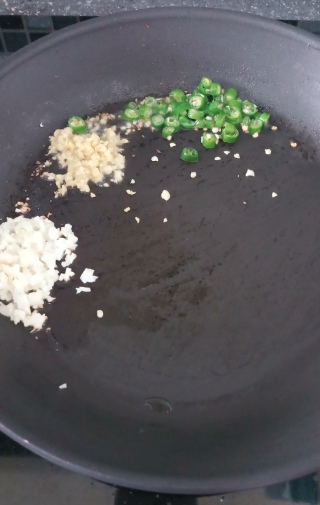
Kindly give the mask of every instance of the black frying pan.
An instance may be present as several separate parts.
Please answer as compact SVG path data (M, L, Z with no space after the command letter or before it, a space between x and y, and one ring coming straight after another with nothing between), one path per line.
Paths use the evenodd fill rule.
M193 9L167 9L144 11L98 19L53 35L10 58L0 72L1 217L14 214L14 203L28 193L34 214L51 211L56 224L71 222L80 242L75 270L78 276L86 266L95 269L100 275L91 295L75 295L76 281L56 289L57 301L47 308L52 331L35 337L1 317L0 323L0 428L18 442L56 463L107 482L129 487L175 493L206 493L235 490L275 482L315 469L320 463L320 174L318 158L320 106L320 42L314 37L279 23L224 11ZM256 141L245 134L227 157L220 146L221 162L214 161L212 153L201 153L197 179L190 179L189 168L179 161L180 148L194 140L199 142L199 134L178 134L173 149L155 133L135 134L126 149L127 163L125 180L121 185L96 190L97 198L93 200L72 190L67 197L51 202L54 186L42 180L29 181L33 163L44 154L48 135L65 124L67 116L89 114L115 103L151 94L165 94L174 86L191 89L204 74L239 89L245 96L270 109L279 131L265 131ZM135 200L124 192L133 176L137 180ZM172 193L169 203L160 199L162 188ZM245 178L247 167L255 169L255 178ZM150 161L158 148L161 152L158 164ZM99 321L95 310L104 309L105 317ZM288 145L293 138L299 143L295 150ZM142 217L139 226L134 222L134 214ZM263 149L272 148L272 156L266 156ZM66 381L68 388L60 391L58 386ZM231 155L237 152L242 156L237 160ZM132 213L122 212L130 204Z

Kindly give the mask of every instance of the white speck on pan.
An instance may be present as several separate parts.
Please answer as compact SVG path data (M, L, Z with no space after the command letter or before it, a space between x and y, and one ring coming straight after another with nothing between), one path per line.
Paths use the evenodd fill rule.
M157 156L153 156L151 159L151 161L156 162L158 162L159 161Z
M135 220L138 224L140 222L140 218L139 217L135 217Z
M90 196L91 198L95 198L96 196L96 194L95 194L92 192L91 191Z
M278 196L279 195L275 192L272 192L272 198L274 198Z
M126 207L124 210L125 213L126 211L126 213L130 211L131 210L130 207Z
M239 153L235 153L234 156L234 158L239 159L240 159L240 154Z
M131 185L135 184L136 180L135 182L135 179L131 179L130 183Z
M172 142L168 145L170 145L170 147L175 147L176 145L176 144Z
M136 193L136 192L128 189L126 190L127 194L131 195L135 195Z
M102 318L104 314L102 310L97 310L97 316L98 318Z
M81 282L85 284L87 283L91 283L95 282L98 278L99 277L92 274L94 274L94 270L89 268L85 268L80 277Z
M225 155L229 155L230 153L230 151L224 151L224 152Z
M278 127L274 125L272 127L271 125L271 130L275 130L274 131L278 129Z
M166 201L168 201L169 200L171 196L169 192L170 191L164 190L163 190L161 194L161 198L165 200Z
M214 159L217 161L221 160L221 157L215 157Z
M42 128L44 127L44 124L41 122L39 126Z
M191 172L190 175L191 178L195 178L197 174L195 173L197 172Z
M76 294L78 294L82 292L91 292L91 288L89 287L83 287L82 286L74 288L76 289Z
M255 176L255 172L253 170L249 169L248 169L245 175L247 177L252 176L250 177L254 177Z
M259 137L259 133L257 132L256 132L251 136L254 138L258 138Z
M291 147L296 148L298 144L296 143L298 142L292 141L291 140L290 145Z
M67 383L63 383L65 384L61 384L59 387L59 389L67 389Z
M270 150L272 149L265 149L265 153L266 155L270 155L272 151Z
M167 223L168 221L167 217L166 219L165 217L163 220L163 223Z

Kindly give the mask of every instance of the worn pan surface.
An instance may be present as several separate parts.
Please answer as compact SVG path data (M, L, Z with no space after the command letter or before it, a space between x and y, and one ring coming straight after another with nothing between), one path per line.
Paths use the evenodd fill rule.
M56 288L57 301L47 308L52 331L35 338L22 328L0 318L0 427L8 435L51 461L101 480L124 486L175 493L205 493L235 490L270 483L312 470L320 465L320 174L318 156L320 116L320 45L318 39L279 23L224 11L166 9L145 11L101 18L51 36L10 58L0 72L1 218L14 214L14 203L28 193L34 214L51 211L56 224L71 222L80 242L75 270L79 275L85 266L97 270L99 277L91 294L74 295L78 281ZM181 147L200 138L198 134L178 134L172 149L159 136L149 132L134 134L126 148L127 164L125 180L121 185L97 189L95 200L73 191L65 198L50 202L55 187L41 180L29 181L33 163L44 154L48 136L72 114L84 115L121 101L152 94L166 94L171 87L192 88L204 74L239 89L243 94L272 111L278 131L267 131L256 140L244 135L228 156L221 146L215 154L202 152L196 179L189 178L190 169L178 160ZM136 179L136 197L128 196L125 191L132 176ZM159 198L163 188L171 192L169 203ZM248 167L255 171L255 178L244 177ZM159 148L159 163L149 161ZM96 319L97 308L104 311L104 319ZM293 138L299 143L295 150L289 146ZM272 148L271 156L265 156L264 148ZM61 383L67 383L67 390L58 390ZM142 218L138 226L133 216Z

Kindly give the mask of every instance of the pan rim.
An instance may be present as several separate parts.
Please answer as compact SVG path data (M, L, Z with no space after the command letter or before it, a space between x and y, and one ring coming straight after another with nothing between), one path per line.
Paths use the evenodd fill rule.
M152 476L126 471L105 465L100 470L89 461L79 463L72 455L63 454L63 450L55 451L43 440L28 441L23 434L23 429L12 430L6 423L0 421L0 430L8 436L26 448L57 465L95 479L128 488L135 488L147 491L160 491L166 493L204 495L215 493L231 492L260 487L270 483L282 482L316 470L320 465L320 454L308 460L308 465L302 456L293 463L267 470L240 477L235 476L223 478L194 478L190 480L186 478ZM137 21L146 22L153 18L161 19L192 16L199 20L209 16L216 20L224 20L256 26L298 41L320 50L320 41L317 36L302 31L295 27L259 16L222 9L187 7L165 7L118 13L93 19L80 24L72 26L43 38L13 55L2 66L0 73L0 79L12 71L18 66L41 53L50 47L62 44L65 40L80 36L95 29L104 29L108 27Z

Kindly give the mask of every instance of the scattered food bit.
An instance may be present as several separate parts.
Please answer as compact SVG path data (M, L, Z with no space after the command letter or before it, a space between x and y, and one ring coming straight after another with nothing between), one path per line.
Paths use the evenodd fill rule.
M66 272L61 273L59 276L58 280L60 281L69 282L69 281L75 274L68 266L65 271Z
M191 172L190 175L191 178L195 178L197 174L196 172Z
M290 145L291 147L296 148L298 144L296 143L298 142L292 141L291 140Z
M230 151L224 151L224 152L225 155L229 155L230 153Z
M245 175L247 177L251 176L253 177L255 176L255 172L253 170L249 169L248 169Z
M259 133L257 132L256 132L252 134L253 139L254 138L258 138L259 137Z
M104 314L102 310L97 310L97 316L98 318L102 318Z
M43 177L56 183L58 189L56 196L64 196L67 192L68 188L74 187L79 189L80 191L90 193L89 183L101 184L107 176L116 184L122 181L125 164L125 156L121 153L122 145L129 141L126 139L121 139L114 126L108 127L100 125L100 115L95 118L92 118L93 127L88 126L82 118L70 118L72 125L65 128L56 130L50 138L50 144L48 154L51 158L59 164L61 168L66 169L65 173L44 172ZM73 128L85 128L83 132L76 132ZM94 131L96 126L98 126L98 130Z
M80 278L81 282L85 284L87 283L91 283L95 282L98 278L99 277L92 274L94 274L94 270L89 268L85 268L85 269L81 275Z
M135 217L135 221L138 223L140 223L140 218L139 217Z
M244 133L248 133L248 131L249 129L247 125L242 125L242 130Z
M272 198L274 198L278 196L279 195L275 192L272 192Z
M158 149L157 148L157 153L160 154L161 154L162 151Z
M265 153L266 155L270 155L272 151L270 150L272 149L265 149Z
M169 142L171 143L169 144L171 148L176 146L177 145L173 142Z
M15 204L15 212L18 213L25 214L29 212L31 210L28 204L28 203L20 201Z
M239 159L240 159L240 154L239 153L235 153L234 156L234 158Z
M96 194L95 194L92 192L91 191L90 196L91 198L95 198L96 196Z
M167 190L163 190L161 194L161 198L165 200L166 201L168 201L169 200L171 196L169 192Z
M132 209L130 207L126 207L124 210L125 213L126 211L126 213L130 211Z
M135 184L136 180L135 182L135 179L131 179L130 183L131 185Z
M109 184L108 183L104 183L103 186L104 187L109 187Z
M168 221L167 217L166 219L165 217L163 220L163 223L167 223Z
M42 128L44 127L44 124L41 122L39 126Z
M16 324L22 322L25 327L30 327L35 331L41 329L47 318L45 314L40 314L37 309L42 309L45 302L51 302L55 299L50 295L51 290L61 274L57 263L65 259L77 246L78 239L73 233L71 225L67 224L60 228L56 228L53 222L43 216L28 218L20 216L13 219L9 218L0 227L0 313L7 317ZM70 269L66 269L65 274L68 280L73 273Z
M215 127L213 127L212 130L213 133L218 134L219 130L219 128Z
M221 160L221 157L216 157L213 159L217 161Z
M151 161L156 162L158 162L159 161L157 156L153 156L151 159Z
M244 203L242 204L247 205L247 202L245 201L242 202Z
M126 193L130 195L135 195L136 193L137 192L128 189L127 188Z
M277 131L278 127L274 125L272 127L271 125L271 130L275 131L276 129Z
M67 389L67 383L63 383L65 384L61 384L59 387L59 389Z
M86 287L80 286L82 287L78 287L74 288L76 289L76 294L78 294L82 292L91 292L91 288L90 287Z

